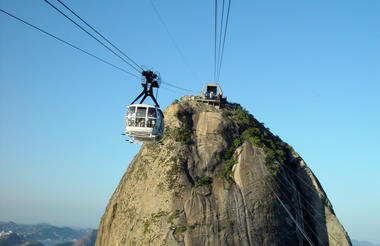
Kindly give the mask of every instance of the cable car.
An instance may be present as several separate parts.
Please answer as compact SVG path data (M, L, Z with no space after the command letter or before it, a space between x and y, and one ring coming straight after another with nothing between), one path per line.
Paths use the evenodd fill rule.
M144 104L132 104L127 107L126 122L126 134L134 139L134 141L144 142L147 141L154 142L158 140L162 137L164 128L163 115L160 108L155 106Z
M164 117L159 105L153 93L153 88L159 88L160 79L158 75L149 70L141 72L144 80L142 84L143 90L139 96L127 107L127 112L125 117L126 123L126 129L125 134L132 139L127 140L132 143L149 142L155 142L159 141L162 137L164 132ZM156 105L143 104L143 103L147 97L151 97L155 104ZM139 104L134 104L139 98L143 97Z

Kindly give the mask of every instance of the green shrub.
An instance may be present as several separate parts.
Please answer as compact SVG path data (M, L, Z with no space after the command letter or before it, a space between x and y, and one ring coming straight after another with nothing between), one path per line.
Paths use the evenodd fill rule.
M178 101L180 100L176 99L171 103L174 104L178 104L180 102Z
M279 137L272 134L264 125L265 124L258 121L243 108L239 105L232 111L223 110L223 114L232 120L238 129L240 136L233 136L232 144L228 150L224 153L224 157L227 163L232 163L231 159L236 149L244 142L248 140L253 145L262 148L266 155L266 163L269 168L273 170L276 175L279 171L279 166L289 162L288 157L293 151L292 147L282 141ZM224 175L229 172L225 170L223 174Z
M191 139L192 131L189 127L185 126L184 127L177 129L174 130L174 136L175 140L181 142L186 145L191 143Z
M188 111L181 111L177 113L177 118L183 123L181 128L177 129L174 130L174 137L176 141L179 141L186 145L191 143L192 142L191 138L193 130L192 129L193 123L192 116L192 112Z
M212 183L212 178L208 176L204 176L204 177L199 178L196 183L195 186L195 187L204 186L208 186L210 187Z
M223 111L223 115L227 117L229 117L233 114L228 110L224 109Z
M249 140L251 144L257 146L261 146L261 141L259 137L251 137L247 140Z
M234 181L232 179L232 169L235 164L236 164L234 160L232 159L224 163L224 169L222 173L222 178L229 182L230 182Z

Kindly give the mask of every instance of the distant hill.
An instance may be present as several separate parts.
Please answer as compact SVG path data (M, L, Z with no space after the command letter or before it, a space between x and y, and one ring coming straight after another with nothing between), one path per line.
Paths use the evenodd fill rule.
M54 246L73 246L74 244L74 242L62 242L64 243L59 243Z
M14 222L0 222L0 232L2 231L6 232L11 231L18 234L23 240L36 241L40 241L41 245L48 246L54 246L57 244L65 242L69 243L70 242L72 243L83 237L91 231L91 229L75 229L68 227L59 227L44 223L33 225L18 224ZM61 245L62 246L67 246L71 244Z
M23 238L15 233L12 233L0 238L0 246L44 246L43 244L36 241L32 241L23 239Z
M87 234L83 237L79 239L75 242L68 242L60 243L53 246L94 246L95 244L97 234L97 230L93 230Z
M97 235L97 230L93 230L83 237L76 242L75 242L73 246L94 246L95 244L96 239Z
M376 245L371 243L367 241L360 241L353 239L352 242L352 246L380 246L379 244Z

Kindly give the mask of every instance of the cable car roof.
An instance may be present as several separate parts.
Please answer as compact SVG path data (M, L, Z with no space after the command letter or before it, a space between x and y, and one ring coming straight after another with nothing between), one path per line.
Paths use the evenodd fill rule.
M154 108L160 109L161 108L154 105L146 104L129 104L131 105L127 106L127 108L133 106L139 107Z

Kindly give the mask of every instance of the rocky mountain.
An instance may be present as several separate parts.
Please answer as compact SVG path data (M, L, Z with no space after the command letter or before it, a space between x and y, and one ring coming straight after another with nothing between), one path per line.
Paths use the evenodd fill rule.
M130 164L109 202L99 225L96 246L115 245L303 245L309 245L309 241L316 245L351 245L349 237L335 215L331 204L317 179L299 155L287 144L273 134L238 104L229 104L223 109L197 102L193 97L183 97L180 102L175 102L165 110L165 134L160 144L145 143Z

